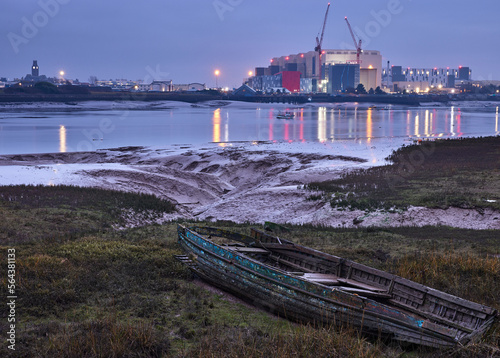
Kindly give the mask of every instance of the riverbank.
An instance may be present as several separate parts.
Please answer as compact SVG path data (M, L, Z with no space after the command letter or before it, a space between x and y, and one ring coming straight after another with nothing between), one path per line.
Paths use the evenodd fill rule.
M215 91L203 91L193 93L165 92L93 92L86 94L49 94L35 93L31 94L23 93L14 93L12 94L0 93L0 103L56 102L63 103L95 101L125 101L144 102L167 101L176 101L193 103L216 100L220 100L224 97Z
M331 200L324 196L330 189L316 185L317 190L306 190L309 184L341 180L346 174L354 171L388 164L385 159L396 148L408 143L401 139L383 139L367 142L339 141L332 143L273 143L267 142L208 144L204 146L173 146L165 148L130 147L79 153L5 155L0 157L0 184L74 185L152 194L176 204L176 213L155 222L162 223L178 216L188 220L228 220L240 223L247 222L263 223L269 221L285 224L309 224L333 227L410 226L441 225L472 229L500 229L500 214L496 208L497 193L496 172L492 167L491 177L481 174L466 181L457 179L453 186L454 190L462 190L460 185L470 186L470 181L476 178L494 191L488 194L483 207L448 204L424 206L414 205L387 207L375 205L369 206L356 204L356 199L349 197L348 205L332 205ZM396 166L394 178L390 177L389 184L398 179L397 183L406 186L411 185L411 178L400 174L401 166ZM398 202L411 198L415 196L411 190L404 192ZM131 216L128 227L142 224ZM476 192L480 197L476 203L481 203L483 192ZM367 202L364 195L360 202ZM473 194L467 187L464 191ZM488 177L494 182L488 184Z
M177 243L176 221L216 226L240 232L268 221L285 224L290 232L279 234L282 238L383 270L472 301L499 309L500 276L498 211L488 208L411 208L397 212L336 209L320 190L305 190L304 184L315 181L322 183L355 171L383 167L394 149L410 143L399 139L366 141L340 141L321 143L232 143L159 147L125 147L91 152L0 155L0 250L6 263L7 249L16 249L16 283L16 349L21 356L125 356L140 353L143 357L234 356L246 352L244 356L288 357L299 352L305 357L332 355L384 357L410 356L431 357L446 355L452 357L495 356L500 352L499 341L500 327L498 321L481 341L445 352L369 339L351 328L320 327L299 325L267 313L232 296L201 284L174 257L182 253ZM472 175L465 185L479 178L484 188L497 183L498 166L494 155L484 164L492 167L488 177ZM455 163L465 152L478 153L469 140L462 140L462 151L450 150L448 162L459 171L463 163ZM6 305L1 313L0 329L7 333L7 309ZM488 155L492 142L479 143L481 156ZM0 286L0 295L8 297L7 284ZM0 355L8 355L7 344L0 346ZM404 177L403 183L411 187L412 178ZM429 148L410 146L429 154ZM353 222L365 215L361 224ZM395 174L403 175L397 165ZM18 184L44 185L26 187Z
M392 94L370 95L339 95L315 94L264 95L246 96L238 96L213 90L193 92L101 92L79 93L56 93L52 94L34 93L4 93L0 91L0 103L41 103L45 102L68 103L95 101L127 101L142 102L177 101L191 103L196 103L221 100L257 103L282 103L295 104L318 103L363 103L386 104L410 106L417 106L427 103L449 104L458 101L487 101L500 103L500 96L475 94L439 95Z
M139 228L116 230L117 216L110 216L106 208L127 209L121 201L115 201L111 192L106 195L87 189L80 190L80 200L74 201L74 187L33 188L24 196L12 196L10 201L0 200L2 258L7 262L7 248L16 250L16 283L15 340L18 357L46 356L55 357L134 356L149 357L290 357L299 353L303 357L349 356L392 357L410 356L427 357L447 356L451 357L496 356L499 351L500 326L497 322L481 341L443 351L414 346L401 346L397 343L372 339L349 327L339 328L297 324L270 314L251 304L244 304L233 296L198 282L174 257L183 253L177 243L176 223L143 226ZM488 231L472 231L442 227L387 229L337 229L306 226L289 226L291 232L280 236L304 245L381 269L463 298L499 309L500 279L500 262L498 258L499 237ZM252 225L240 225L229 222L197 222L198 225L211 225L246 233ZM0 329L5 332L11 329L7 322L7 305L1 311ZM0 346L0 356L10 356L6 343ZM0 195L12 194L14 188L0 188ZM9 296L6 285L1 285L0 293L4 297ZM131 201L142 202L139 196L131 195ZM51 201L37 201L48 194Z

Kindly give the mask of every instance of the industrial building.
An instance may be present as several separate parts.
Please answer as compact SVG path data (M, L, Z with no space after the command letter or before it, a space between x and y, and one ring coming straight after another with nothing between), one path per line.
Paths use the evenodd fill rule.
M249 84L258 90L266 91L269 85L284 87L291 92L314 92L335 94L347 91L350 88L355 89L359 84L363 84L366 90L375 89L381 85L382 67L382 57L379 51L369 50L362 50L362 39L356 37L347 18L345 20L352 38L355 50L340 49L336 50L327 50L322 48L323 41L330 7L331 3L328 3L321 29L316 37L316 45L313 51L272 58L271 63L267 68L255 68L255 76L249 79Z
M334 94L344 91L350 87L354 88L361 82L367 90L381 86L382 66L382 57L379 51L369 50L362 51L358 59L356 50L322 50L321 66L318 66L318 53L314 51L272 58L269 67L256 67L254 76L249 79L249 83L254 89L264 91L270 87L285 87L291 92L321 92Z
M399 92L405 90L412 92L429 92L432 88L445 89L454 89L457 84L470 81L472 72L470 68L461 66L457 69L443 68L404 68L401 66L389 66L389 63L387 68L382 71L382 80L385 88L392 92Z
M206 89L206 85L201 83L178 84L174 84L172 80L167 80L163 81L154 81L150 84L142 83L132 87L141 92L189 92L202 91Z

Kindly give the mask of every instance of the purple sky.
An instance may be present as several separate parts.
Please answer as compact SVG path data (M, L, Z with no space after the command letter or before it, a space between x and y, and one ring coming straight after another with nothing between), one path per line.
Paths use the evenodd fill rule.
M157 0L132 1L104 0L0 0L0 77L23 77L29 72L33 60L37 58L41 74L55 77L60 70L64 70L69 78L87 81L91 75L101 79L119 78L138 79L171 79L176 83L200 82L215 86L214 69L220 69L219 85L232 87L240 85L243 77L257 66L267 66L271 57L313 50L316 36L321 26L328 1L318 0ZM473 79L489 79L500 80L500 27L498 23L500 4L499 0L466 1L460 0L341 0L332 2L322 48L344 48L353 44L344 19L346 15L352 25L364 39L365 49L380 50L385 61L390 60L391 64L412 67L447 67L456 68L460 65L472 67Z

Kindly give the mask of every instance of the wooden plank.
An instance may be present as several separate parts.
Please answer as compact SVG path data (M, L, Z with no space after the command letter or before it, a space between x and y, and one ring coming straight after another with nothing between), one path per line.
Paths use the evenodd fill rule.
M392 299L388 301L396 306L404 308L410 311L427 318L458 329L458 330L470 333L474 332L474 329L466 327L458 322L454 322L442 317L436 315L416 308Z
M422 325L422 328L426 328L438 333L445 335L446 335L453 338L457 336L458 332L459 331L455 328L450 328L425 320Z
M338 289L347 292L367 297L387 298L391 298L391 295L387 294L388 293L369 291L371 290L365 290L353 287L339 286L340 287L336 287L333 289Z
M393 289L392 294L395 300L403 299L417 304L419 307L423 305L424 304L424 300L407 293L402 291L394 290Z
M396 297L401 297L402 299L409 300L418 304L419 305L424 305L425 300L425 296L424 295L420 295L421 292L417 292L413 290L413 292L407 292L409 291L400 290L401 286L395 286L392 291L392 294Z
M427 301L435 307L449 310L458 312L466 316L477 317L481 319L485 319L487 315L485 313L463 306L465 305L460 305L451 300L444 300L438 297L434 297L433 292L429 294Z
M326 285L337 285L339 284L338 277L335 275L331 274L311 273L305 273L302 277L310 281L323 284Z
M342 283L343 283L356 287L366 290L376 292L386 292L386 289L373 286L369 285L350 279L339 278L338 281Z
M224 246L224 248L226 248L230 250L239 252L244 253L256 253L269 254L271 253L267 250L259 248L248 247L228 246Z
M362 272L376 276L379 276L389 280L390 281L393 277L393 275L384 271L379 270L372 267L366 266L365 265L350 261L346 261L347 266L351 266L354 270ZM353 274L355 274L354 271Z
M311 273L315 272L315 271L293 263L286 260L280 258L276 256L271 255L270 258L285 265L298 270Z

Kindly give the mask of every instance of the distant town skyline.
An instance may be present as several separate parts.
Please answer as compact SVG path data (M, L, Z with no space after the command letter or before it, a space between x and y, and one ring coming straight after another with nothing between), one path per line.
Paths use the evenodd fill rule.
M176 83L202 82L209 86L238 87L251 70L259 66L267 66L271 57L314 50L316 37L322 24L328 1L318 0L305 1L221 0L164 1L156 0L126 3L116 1L32 0L26 1L4 0L0 6L0 26L2 36L0 40L0 77L19 78L28 75L33 61L37 59L41 75L57 77L62 70L68 78L88 82L90 75L103 79L123 78L146 81L171 79ZM380 51L384 61L396 65L425 68L469 66L474 80L500 80L499 49L496 39L500 37L500 29L496 18L500 8L500 2L492 1L471 3L459 0L443 0L438 3L428 0L359 0L355 2L343 1L332 1L323 44L324 49L355 48L343 17L348 17L358 37L362 38L364 49ZM216 80L215 70L221 71Z

